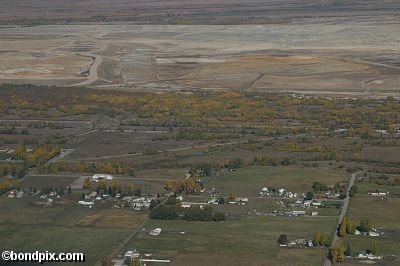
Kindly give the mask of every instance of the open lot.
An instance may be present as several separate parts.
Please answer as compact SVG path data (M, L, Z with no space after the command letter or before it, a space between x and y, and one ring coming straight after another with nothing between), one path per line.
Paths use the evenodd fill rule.
M39 176L35 175L37 176L29 176L25 178L20 187L26 189L35 188L35 187L39 190L50 186L54 188L58 188L62 187L65 189L69 186L76 180L80 177L76 176L56 176L58 175L50 176L52 175L46 176Z

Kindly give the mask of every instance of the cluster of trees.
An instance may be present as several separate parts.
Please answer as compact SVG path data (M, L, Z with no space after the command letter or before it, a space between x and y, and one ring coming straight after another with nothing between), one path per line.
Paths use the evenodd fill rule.
M0 177L2 177L10 175L13 177L20 178L24 176L27 173L28 169L28 164L26 163L17 163L5 162L1 162L0 165Z
M257 95L245 93L213 93L209 94L195 93L190 95L173 93L165 93L161 94L145 93L138 94L123 92L117 94L109 92L98 93L88 89L80 91L66 91L58 96L49 88L41 86L39 91L35 86L7 85L0 87L4 92L0 97L0 115L22 114L33 116L45 116L49 117L82 114L90 114L103 113L111 116L130 111L141 122L167 126L193 128L202 133L208 133L207 129L228 128L234 129L237 123L251 123L255 126L253 132L268 135L304 132L306 128L308 132L317 134L328 133L339 127L347 129L344 136L356 136L368 139L381 137L374 129L387 129L392 136L396 130L392 126L400 123L400 108L397 100L349 99L329 99L314 97L305 97L301 99L287 95L270 94L266 95ZM194 131L187 135L184 131L179 137L192 139L214 137L218 135L222 136L226 133L221 130L203 135L193 135ZM295 150L305 148L315 152L330 153L322 146L311 146L304 147L287 147ZM288 126L287 120L296 122Z
M378 185L396 186L400 186L400 178L398 177L392 177L392 178L387 175L382 174L382 175L373 176L369 176L368 180L369 182L373 182Z
M45 165L46 162L52 158L60 154L61 150L61 148L56 146L49 145L46 145L42 146L36 146L33 148L31 152L28 152L25 146L18 146L12 154L12 158L18 160L26 160L28 163L29 167L39 167Z
M114 198L117 194L124 195L137 196L141 196L141 189L139 188L133 183L129 185L127 191L123 191L121 186L118 181L114 180L110 182L106 182L102 180L97 183L95 190L98 194L103 195L110 195ZM90 178L86 178L83 185L82 189L91 189L93 188L93 184Z
M286 245L288 243L288 239L286 234L281 234L278 238L277 243L281 245Z
M48 187L44 187L41 191L41 194L48 194L52 192L58 194L56 195L64 196L65 194L64 188L61 185L59 188L50 186L46 186ZM30 188L31 192L35 193L37 192L36 187ZM67 189L67 193L70 194L72 191L71 187L69 186Z
M198 163L192 166L189 172L193 176L197 174L201 176L210 176L214 175L215 171L217 170L217 166L215 164L207 162L200 162L202 163Z
M48 173L65 172L91 173L95 173L118 174L125 174L128 172L128 168L125 163L121 162L96 162L86 163L82 162L78 163L70 163L65 161L61 161L61 162L49 164L45 167L44 171Z
M358 192L358 188L357 185L353 185L350 189L349 191L349 195L350 197L354 197L357 193Z
M308 191L310 192L307 192L304 198L306 200L312 200L314 196L314 193L312 191Z
M313 240L313 244L315 247L322 246L329 247L331 244L331 240L329 236L329 235L319 232L317 232L314 236Z
M372 240L370 243L369 249L367 249L367 253L371 253L372 254L377 255L379 250L378 244L376 240ZM346 250L344 251L344 255L347 256L354 256L354 253L351 248L350 244L348 244Z
M336 240L331 250L330 251L329 256L332 262L335 263L342 263L345 258L345 251L343 242L340 240L337 241Z
M286 157L282 159L271 158L267 158L264 156L260 155L256 155L253 160L253 164L255 165L268 166L279 166L279 165L283 166L287 166L293 163L290 159L291 158Z
M333 148L324 145L308 144L304 145L294 142L287 142L279 144L278 149L283 151L298 152L310 152L323 153L327 153L331 154L332 159L335 159L335 154L336 150Z
M235 159L219 161L215 163L206 162L202 162L191 165L191 168L189 172L192 176L198 175L201 176L212 176L216 173L215 172L223 168L234 169L242 168L246 165L243 159L239 158L235 158Z
M188 194L193 194L200 193L203 187L202 183L193 179L194 178L186 178L188 179L183 179L174 181L170 180L166 181L165 189L168 191L173 191L178 194L183 194L181 193Z
M320 182L314 182L312 186L313 190L315 193L328 191L329 189L328 185Z
M14 179L11 179L7 177L5 177L0 179L0 195L12 189L14 189L19 188L19 184L18 180Z
M175 205L167 205L161 204L153 209L152 208L149 215L151 219L170 220L175 220L198 221L225 221L225 216L223 213L217 212L214 213L211 206L205 206L203 209L198 206L193 206L189 208L183 208L179 206Z
M127 191L123 191L121 186L118 181L114 180L110 182L106 182L102 180L98 182L95 190L98 194L103 195L111 195L109 196L114 197L118 194L123 195L135 196L140 197L142 194L142 190L133 183L131 183L128 187ZM83 189L91 189L93 184L88 177L84 182L83 187Z
M338 229L338 236L343 237L347 234L351 234L349 235L355 234L356 230L358 230L361 232L367 232L371 231L372 227L372 226L368 218L362 219L358 225L354 222L350 220L347 216L345 216L342 221Z

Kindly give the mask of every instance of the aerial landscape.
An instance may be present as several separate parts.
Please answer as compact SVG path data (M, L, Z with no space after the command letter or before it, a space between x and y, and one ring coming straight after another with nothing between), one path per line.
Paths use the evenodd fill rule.
M94 0L68 1L64 0L0 0L0 201L0 265L37 265L41 262L26 253L54 253L52 258L41 258L43 265L174 265L246 265L263 266L400 265L400 3L395 0L247 0L166 0L162 1Z

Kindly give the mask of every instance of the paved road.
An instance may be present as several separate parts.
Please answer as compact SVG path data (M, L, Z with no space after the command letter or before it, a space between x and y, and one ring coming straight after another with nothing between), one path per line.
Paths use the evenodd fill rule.
M353 185L356 177L359 172L355 172L357 173L353 173L350 180L347 193L347 197L344 199L342 208L341 213L339 217L337 226L335 229L335 230L332 242L332 247L336 240L337 241L339 239L336 229L338 228L345 215L346 215L350 199L349 192L350 189ZM328 259L326 259L325 266L331 266L332 264L330 260Z

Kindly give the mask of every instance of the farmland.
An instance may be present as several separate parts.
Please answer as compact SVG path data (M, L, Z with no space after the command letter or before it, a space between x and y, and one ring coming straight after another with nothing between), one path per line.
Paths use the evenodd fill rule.
M398 222L399 218L397 210L395 211L396 207L399 203L399 198L395 197L387 198L375 197L369 196L363 193L363 194L352 199L348 215L353 220L358 221L368 216L373 226L379 228L383 228L385 235L377 238L365 236L345 236L345 244L350 246L354 252L363 251L370 248L370 242L375 239L379 247L379 253L385 255L396 255L400 247L399 244L399 230L400 230ZM384 261L385 265L395 265L399 262L388 259ZM370 186L371 192L374 188ZM397 188L396 193L400 190Z
M27 200L14 201L7 198L2 198L0 206L2 215L0 223L0 228L2 239L0 248L4 250L8 249L12 249L26 252L40 250L54 250L54 252L63 252L67 251L84 252L88 264L95 264L99 259L99 254L110 253L115 245L124 239L129 230L126 226L120 226L115 222L120 220L120 217L115 217L114 221L111 222L112 226L105 226L93 227L83 226L79 223L88 216L96 214L88 214L87 210L74 205L60 206L53 208L42 208L38 206L34 206L31 201ZM130 226L134 225L130 222ZM7 210L14 210L11 212Z
M282 249L276 246L275 241L281 233L287 233L289 237L293 239L305 237L312 238L315 230L329 233L334 227L336 222L334 217L322 218L298 218L294 222L293 218L245 217L235 221L220 223L184 222L168 221L150 221L146 226L147 231L142 231L128 244L127 248L132 246L147 253L156 252L158 257L174 258L172 265L186 265L189 261L195 265L202 265L206 263L213 265L221 263L237 263L241 265L263 265L270 263L277 263L277 265L321 265L324 260L326 250L322 249ZM163 228L163 232L157 237L148 236L148 230L156 227ZM292 264L294 256L296 264ZM184 235L179 234L184 231Z
M101 266L176 265L245 265L318 266L375 264L380 265L399 265L400 247L399 207L400 196L400 108L399 3L395 0L319 0L315 1L295 0L205 0L107 1L103 0L55 1L1 0L0 18L0 250L66 252L83 252L86 257L85 265Z

